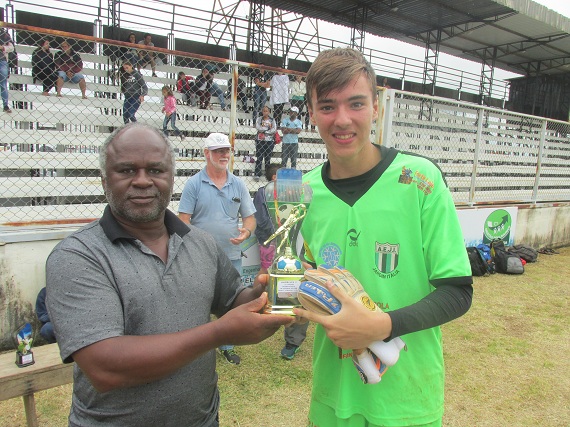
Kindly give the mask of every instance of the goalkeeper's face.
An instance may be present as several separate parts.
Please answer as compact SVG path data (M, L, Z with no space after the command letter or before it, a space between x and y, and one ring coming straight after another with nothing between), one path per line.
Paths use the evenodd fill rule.
M317 125L321 137L325 143L332 167L362 165L365 169L361 173L365 172L370 169L367 159L373 159L375 150L370 142L370 135L373 121L378 117L378 103L373 94L368 80L364 73L352 79L346 86L334 90L320 97L316 96L316 89L313 89L312 104L308 107L312 123Z

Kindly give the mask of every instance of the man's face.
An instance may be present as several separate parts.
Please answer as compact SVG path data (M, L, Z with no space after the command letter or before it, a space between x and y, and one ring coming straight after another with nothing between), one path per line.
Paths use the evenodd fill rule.
M231 156L230 153L230 148L220 148L215 150L211 150L205 149L205 156L208 163L213 167L218 170L226 170L230 161Z
M130 64L123 64L123 68L126 72L131 73L132 73L133 70L133 66Z
M295 120L297 116L297 113L293 111L289 111L289 115L291 120Z
M334 162L358 161L362 150L370 146L370 134L373 120L377 118L378 112L378 103L373 98L370 83L363 74L354 78L345 87L334 90L317 100L316 89L312 90L312 105L309 105L309 112L312 124L317 125L321 137L325 143L330 160Z
M150 44L151 42L151 36L146 36L144 39L145 44Z
M163 139L153 131L145 128L133 128L122 132L108 147L106 170L106 177L101 180L109 204L113 213L118 219L136 226L137 223L146 223L158 220L162 220L164 212L170 202L174 179L170 153Z
M70 46L67 42L63 42L61 45L62 50L66 52L70 50L71 47Z

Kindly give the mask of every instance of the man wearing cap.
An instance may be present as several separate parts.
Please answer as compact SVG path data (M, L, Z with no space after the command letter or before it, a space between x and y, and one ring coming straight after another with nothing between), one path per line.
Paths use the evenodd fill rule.
M298 107L294 106L289 109L289 117L286 117L282 120L280 129L283 133L282 156L282 167L287 167L287 159L291 159L291 167L296 169L296 164L298 152L298 136L302 129L302 122L297 117L299 113Z
M181 196L179 208L179 218L184 222L202 229L213 235L217 243L224 251L241 276L242 270L241 251L240 244L252 235L256 228L255 209L249 193L243 181L228 171L227 167L231 157L231 146L226 135L219 133L212 133L205 140L204 155L206 159L206 167L187 181ZM240 364L240 359L231 346L220 346L220 351L227 361L234 364ZM239 227L239 215L242 219L242 228Z

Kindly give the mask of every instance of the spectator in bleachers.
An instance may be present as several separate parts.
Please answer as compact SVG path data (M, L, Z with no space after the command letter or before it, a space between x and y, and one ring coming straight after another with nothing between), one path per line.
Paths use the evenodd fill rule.
M305 110L306 102L305 98L306 90L306 85L304 79L301 75L295 75L294 81L290 83L290 91L291 97L290 101L291 105L297 107L299 111L299 120L303 121L303 116L304 118L305 129L309 129L309 118L308 111L305 115Z
M214 76L217 71L217 66L209 64L204 67L204 68L208 73L211 78L211 84L209 88L210 94L218 97L221 109L225 112L226 107L224 95L224 92L214 80Z
M270 82L271 90L270 103L273 107L273 116L277 122L277 123L281 123L281 120L285 104L289 102L289 76L282 72L280 72L272 77Z
M200 109L206 109L209 107L211 95L210 93L210 89L213 82L213 77L205 67L202 71L201 75L196 77L194 86L193 91L198 95L200 103Z
M73 50L69 41L67 40L61 43L61 50L55 54L55 63L57 68L58 76L56 83L57 96L62 97L61 92L64 82L71 82L79 85L82 93L82 98L86 100L86 84L84 76L80 73L83 68L83 63L80 55Z
M43 85L42 95L48 96L51 89L55 87L58 76L56 72L56 67L52 53L50 49L50 42L47 38L42 38L39 43L39 47L35 49L32 55L32 74L34 82L41 81Z
M255 125L257 131L256 142L256 158L254 176L254 178L257 182L261 176L261 167L263 161L265 165L265 170L269 167L275 143L274 138L277 131L277 124L274 118L270 116L271 109L267 106L264 106L262 110L262 116L257 118Z
M239 73L239 69L238 72L237 98L240 103L241 103L241 107L243 111L247 111L248 107L247 106L247 86L245 81L241 79ZM233 77L228 80L227 84L229 97L231 98L232 94L233 82Z
M288 159L291 159L291 168L296 168L298 153L298 138L302 128L302 122L297 118L299 112L298 107L294 106L289 109L289 117L284 117L280 125L280 129L283 133L282 156L282 167L286 167Z
M135 115L148 92L148 87L141 73L133 68L133 66L128 60L122 63L122 69L120 73L121 87L121 91L124 95L123 115L124 123L135 122L137 121Z
M196 94L194 90L195 83L194 82L194 77L186 75L183 71L179 71L177 79L177 91L183 94L183 99L187 105L196 106Z
M164 106L162 109L162 111L165 115L163 122L163 134L168 135L167 131L168 123L170 123L172 128L177 136L183 141L185 137L182 133L176 126L176 99L170 87L165 85L162 89L162 93L164 100Z
M133 47L122 47L121 50L121 61L129 61L135 68L139 61L139 50ZM133 44L137 44L136 37L135 33L131 32L128 36L126 42Z
M253 112L253 119L254 123L261 114L262 110L266 103L267 99L267 90L270 86L270 83L268 73L266 73L264 69L258 69L254 77L254 88L253 99L254 103Z
M14 45L10 36L5 28L0 28L0 94L3 105L3 111L7 113L11 113L8 102L9 95L8 90L8 80L10 72L8 63L9 59L9 53L14 51Z
M151 51L143 50L138 50L139 59L138 68L139 71L150 63L152 71L152 76L157 78L156 71L156 56L155 52ZM138 44L148 47L154 47L154 45L151 40L152 40L152 36L148 33L144 35L144 39L138 42Z

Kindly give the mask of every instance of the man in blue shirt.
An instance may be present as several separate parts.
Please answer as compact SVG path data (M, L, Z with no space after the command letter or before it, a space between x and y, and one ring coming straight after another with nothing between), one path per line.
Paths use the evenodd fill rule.
M228 171L227 167L231 157L231 146L226 135L219 133L212 133L205 140L204 155L206 159L206 167L187 181L181 196L179 208L179 218L184 222L205 230L212 235L231 261L241 276L242 270L241 250L240 244L252 235L256 227L256 222L254 214L256 211L249 193L243 181ZM240 364L240 359L231 346L221 346L220 351L227 361L234 364ZM239 215L242 219L242 228L239 227Z
M288 159L291 159L291 167L295 169L298 153L298 135L302 129L302 122L297 117L299 113L299 109L294 106L289 109L289 117L286 117L282 120L280 129L283 133L282 158L281 166L286 168Z

